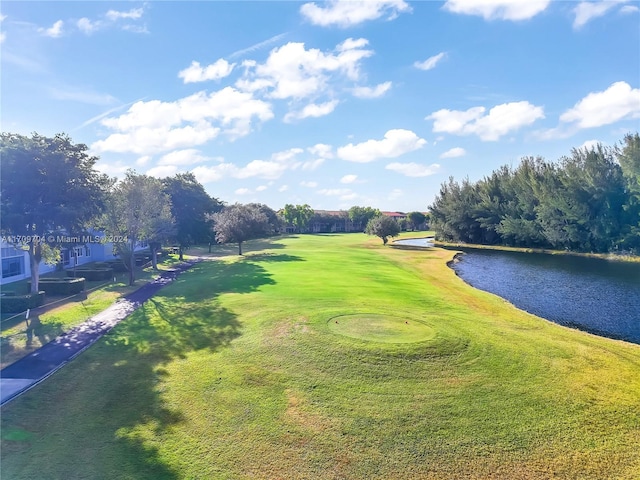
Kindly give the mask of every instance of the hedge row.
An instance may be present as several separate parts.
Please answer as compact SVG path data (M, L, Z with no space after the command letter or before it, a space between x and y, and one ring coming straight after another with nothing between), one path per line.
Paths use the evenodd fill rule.
M76 268L74 272L74 270L67 270L66 273L68 277L77 278L84 277L88 281L96 281L109 279L113 278L114 273L114 269L103 267L99 268Z
M79 278L57 279L39 279L39 288L48 295L73 295L84 291L85 287L85 278ZM28 284L28 288L31 289L31 283L29 280Z
M42 305L44 302L45 291L41 291L37 294L16 295L4 294L0 297L0 313L19 313Z

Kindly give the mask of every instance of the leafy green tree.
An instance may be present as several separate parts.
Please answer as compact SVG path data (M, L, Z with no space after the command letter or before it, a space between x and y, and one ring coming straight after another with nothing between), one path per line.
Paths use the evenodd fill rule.
M621 237L621 245L624 249L637 252L640 252L640 136L637 132L634 134L627 134L624 138L622 146L615 147L615 155L621 167L625 182L625 189L627 194L627 198L624 207L623 225Z
M85 233L89 221L101 211L104 203L105 193L110 184L108 177L93 169L98 158L88 154L86 145L73 143L69 136L62 133L50 138L35 133L30 137L3 132L0 136L0 195L2 199L0 210L0 229L4 235L20 237L19 241L13 242L16 247L28 251L32 293L38 292L39 283L39 266L41 262L54 263L59 259L60 252L55 233L63 233L67 236L75 236Z
M542 227L538 219L537 210L542 197L541 184L543 179L548 173L552 167L539 157L525 157L508 179L509 187L505 187L505 191L509 192L507 200L502 199L503 213L500 223L496 228L496 232L500 235L504 244L523 247L544 247L550 245L542 233Z
M480 241L483 236L481 227L474 215L474 207L480 202L476 187L466 179L460 185L450 176L448 183L444 183L430 208L431 223L438 237L447 241L476 243Z
M422 213L417 211L407 213L407 218L413 230L417 230L425 225L427 219L426 215Z
M380 210L371 207L367 207L353 206L348 210L349 219L352 223L354 230L364 230L368 222L373 218L381 215Z
M391 217L380 215L369 220L365 229L365 233L369 235L374 235L382 239L384 245L386 245L389 237L396 237L400 232L400 227L397 221Z
M310 221L314 214L314 210L307 204L301 205L286 204L282 211L282 216L287 224L294 226L296 231L300 233L308 229Z
M125 179L117 183L111 191L108 197L104 216L102 221L105 232L109 235L123 240L114 242L115 251L123 260L129 271L129 285L133 285L135 281L135 250L141 241L146 241L151 245L160 243L172 234L173 222L170 198L165 192L161 180L149 176L137 174L130 169L126 175Z
M257 211L265 216L267 220L263 233L260 234L260 236L269 236L275 234L280 233L283 226L281 217L272 209L265 204L255 203L250 203L246 206Z
M180 261L182 260L184 250L193 245L200 243L211 242L211 224L207 216L221 210L223 205L219 200L210 196L192 173L180 173L162 180L165 193L169 195L171 202L171 212L176 224L176 238L179 248Z
M210 215L213 222L216 238L218 242L223 244L230 243L238 243L238 255L242 255L242 243L248 240L268 235L273 231L273 227L266 212L255 204L244 205L240 204L234 204L223 208L220 212Z

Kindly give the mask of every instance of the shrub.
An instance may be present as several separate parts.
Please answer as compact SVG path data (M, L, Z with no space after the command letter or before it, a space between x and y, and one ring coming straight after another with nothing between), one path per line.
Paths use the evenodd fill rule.
M114 260L111 260L104 262L109 268L113 269L114 272L127 272L128 270L126 266L122 260L118 259Z
M55 278L53 279L40 279L39 284L40 289L48 295L73 295L82 292L85 288L85 278L75 278L59 279ZM28 282L28 288L31 288L31 282Z
M109 279L113 278L114 273L114 269L105 267L99 268L98 266L94 268L76 268L76 270L67 270L66 273L68 277L84 277L88 281L96 281Z
M45 291L41 291L37 294L15 295L17 294L9 295L5 294L0 297L0 313L19 313L27 310L28 309L35 308L42 305L44 302Z

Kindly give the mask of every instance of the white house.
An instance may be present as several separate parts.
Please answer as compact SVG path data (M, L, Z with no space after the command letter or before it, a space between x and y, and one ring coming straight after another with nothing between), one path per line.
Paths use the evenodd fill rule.
M60 262L56 265L48 265L43 262L38 266L40 275L52 272L61 267L67 269L92 262L112 260L118 258L113 253L113 243L104 243L100 241L100 237L105 238L99 233L90 238L98 240L82 243L83 238L79 238L78 246L61 249ZM0 285L3 285L30 278L29 257L27 251L16 248L3 240L0 244L0 254L2 266L2 277L0 281ZM138 242L135 249L137 251L147 248L147 242Z

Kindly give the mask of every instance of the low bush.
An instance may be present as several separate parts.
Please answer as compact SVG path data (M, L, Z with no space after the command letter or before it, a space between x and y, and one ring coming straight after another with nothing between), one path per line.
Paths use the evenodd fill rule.
M104 262L109 268L113 269L114 272L127 272L128 270L126 266L122 260L118 259L114 260L112 260Z
M66 273L68 277L76 278L83 277L88 281L96 281L105 280L113 278L114 273L114 269L105 267L100 268L96 267L94 268L76 268L74 272L74 270L67 270Z
M17 295L14 293L10 295L4 293L0 298L0 313L19 313L27 310L28 309L35 308L42 305L44 302L45 291L41 291L36 294Z
M82 292L85 288L85 278L69 278L65 279L39 279L39 288L48 295L73 295ZM28 282L28 288L31 289L31 282Z

